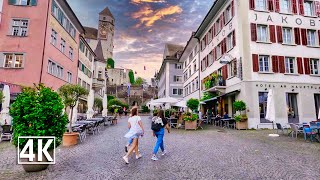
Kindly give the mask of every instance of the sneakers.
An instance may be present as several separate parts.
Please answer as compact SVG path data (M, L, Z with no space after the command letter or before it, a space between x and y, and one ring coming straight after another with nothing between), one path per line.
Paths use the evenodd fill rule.
M151 159L154 161L157 161L159 159L155 156L157 155L153 155Z
M127 165L128 163L129 165L129 161L127 156L124 156L123 158Z
M161 155L163 156L166 155L167 151L165 150L164 150Z
M140 153L137 157L136 155L136 159L138 159L142 158L142 155Z

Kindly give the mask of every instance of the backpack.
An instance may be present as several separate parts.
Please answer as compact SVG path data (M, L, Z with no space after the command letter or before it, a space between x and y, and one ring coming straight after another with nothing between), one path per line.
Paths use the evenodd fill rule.
M153 117L151 127L152 130L156 132L160 131L161 127L162 129L164 125L161 118L157 117Z

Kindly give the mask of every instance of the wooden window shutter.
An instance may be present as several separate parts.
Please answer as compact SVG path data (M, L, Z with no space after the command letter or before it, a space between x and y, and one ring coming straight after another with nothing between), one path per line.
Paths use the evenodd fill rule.
M301 29L301 39L302 45L305 45L306 47L307 43L307 30L305 29Z
M37 4L37 0L31 0L31 6L36 6Z
M268 9L271 13L272 12L274 11L274 7L273 0L268 0Z
M253 41L257 41L257 27L255 23L251 23L251 40Z
M278 73L279 71L279 69L278 56L272 56L272 68L274 73Z
M220 19L220 30L222 30L224 26L224 14L225 13L221 14Z
M280 12L280 4L279 0L275 0L275 12Z
M233 47L235 47L236 46L236 36L235 36L235 30L233 32L232 36L233 36L233 42L232 43L233 43ZM319 30L319 37L320 37L320 30ZM320 38L319 39L320 39Z
M249 8L252 10L256 9L255 8L255 0L250 0L249 4Z
M314 1L315 5L315 12L318 17L320 17L320 2L318 1Z
M216 46L213 50L214 61L218 60L217 59L217 50Z
M235 13L234 2L234 0L232 0L231 5L232 18L233 16L234 18Z
M213 26L213 33L215 37L216 35L216 23L214 23Z
M208 54L205 59L206 63L206 69L209 65L208 59L209 60Z
M302 59L303 58L299 57L297 59L298 73L301 74L305 73L303 71L303 64Z
M277 33L278 43L283 43L282 29L282 27L281 26L277 26Z
M226 23L225 16L226 18L226 13L224 12L226 12L225 10L222 14L223 21L223 25L227 24Z
M222 67L222 75L224 80L227 80L228 78L228 65L226 65Z
M305 74L310 74L310 59L308 58L304 58L304 64Z
M294 28L295 43L295 44L300 45L301 45L300 30L299 28Z
M259 56L256 54L252 54L252 60L253 68L253 72L258 72L259 70L259 61L258 63Z
M299 9L300 15L304 15L304 0L298 0L299 5Z
M224 40L224 45L223 43L224 47L224 55L227 51L227 38L224 38L223 42Z
M214 24L211 28L211 34L212 36L211 38L213 41L214 35L215 37L214 32Z
M16 5L17 1L15 0L9 0L8 3L10 5Z
M278 56L279 70L280 73L285 73L285 63L284 56Z
M269 27L270 31L270 40L272 43L276 43L276 39L275 26L274 25L270 25Z
M293 14L297 14L298 13L297 8L297 1L295 0L291 0L292 8L292 10Z

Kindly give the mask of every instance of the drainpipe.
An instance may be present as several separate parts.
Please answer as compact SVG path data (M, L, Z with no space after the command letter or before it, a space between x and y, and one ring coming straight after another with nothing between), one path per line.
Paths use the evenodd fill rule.
M43 71L44 59L45 50L46 42L47 28L49 13L50 1L48 1L47 10L46 22L45 29L44 39L43 46L42 58L41 67L40 75L39 84L42 83L42 75Z

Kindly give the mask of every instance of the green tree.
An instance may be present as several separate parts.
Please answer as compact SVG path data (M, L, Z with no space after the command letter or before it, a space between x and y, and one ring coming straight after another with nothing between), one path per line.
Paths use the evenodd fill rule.
M58 93L49 88L41 84L31 88L23 88L21 93L17 97L15 101L11 106L9 112L13 120L13 130L14 128L13 142L15 146L18 146L18 137L23 136L56 136L56 146L60 145L62 141L62 137L65 131L65 127L68 123L68 119L67 115L63 111L64 107L61 98ZM27 141L23 139L20 139L19 142L20 147L24 147ZM37 150L38 146L34 142L34 150ZM51 150L55 147L51 146L50 145L49 150Z
M0 104L2 102L4 98L3 91L0 91Z
M107 98L108 102L113 99L115 99L115 97L111 95L107 95Z
M140 86L146 82L146 80L140 77L137 77L135 81L134 85Z
M70 106L71 112L69 123L69 132L72 132L72 126L73 110L76 105L76 104L80 97L84 95L88 95L88 91L84 88L78 85L68 84L66 84L64 85L58 89L58 91L62 99L65 106L65 108Z
M128 110L129 106L118 99L113 99L109 101L108 102L108 110L111 112L113 112L116 107L122 107L120 108L126 107Z
M132 70L130 70L128 74L130 81L131 84L134 84L135 82L134 74Z
M107 61L107 69L114 69L115 62L114 61L112 58L108 58Z
M94 101L94 109L99 112L103 109L103 103L101 98L95 98Z
M198 99L197 99L192 98L188 100L187 103L187 107L189 108L194 112L198 109L199 105L199 103L200 103Z

